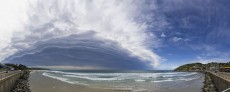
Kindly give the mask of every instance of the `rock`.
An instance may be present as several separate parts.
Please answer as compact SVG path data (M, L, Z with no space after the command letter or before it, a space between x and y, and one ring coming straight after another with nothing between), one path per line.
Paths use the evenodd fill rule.
M217 92L214 84L213 83L211 78L209 74L207 73L205 73L205 81L203 82L204 84L203 88L201 89L203 89L202 92Z
M11 90L10 92L31 92L31 90L29 88L29 80L28 80L30 73L29 71L25 71L25 72L16 82L14 86Z

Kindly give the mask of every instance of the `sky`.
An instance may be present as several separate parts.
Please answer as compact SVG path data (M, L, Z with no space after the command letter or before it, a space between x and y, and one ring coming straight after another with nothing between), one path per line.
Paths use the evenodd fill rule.
M139 0L54 0L22 0L18 1L12 0L0 0L0 62L7 63L11 63L24 64L30 66L35 66L55 68L96 69L142 69L146 70L153 69L173 69L183 64L197 62L205 63L214 62L230 62L230 17L230 1L226 0Z

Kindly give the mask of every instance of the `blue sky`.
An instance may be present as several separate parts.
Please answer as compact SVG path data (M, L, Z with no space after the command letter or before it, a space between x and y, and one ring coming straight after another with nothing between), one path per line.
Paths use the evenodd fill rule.
M188 1L178 0L172 1L166 5L164 3L166 1L161 1L160 5L162 6L162 11L166 19L170 25L170 28L158 34L164 34L163 41L163 46L159 49L159 54L167 59L166 62L169 61L164 65L174 65L187 63L192 62L205 62L205 63L214 61L219 62L225 62L229 61L229 48L230 44L229 42L230 36L229 38L230 33L229 26L230 26L229 21L230 21L229 14L230 16L229 6L230 2L226 0L217 0L219 1L211 0L196 0Z
M172 69L180 65L188 63L197 62L207 63L215 61L218 62L226 62L230 61L230 47L230 17L230 1L226 0L153 0L128 0L124 1L120 0L112 0L109 2L105 0L71 0L67 1L63 0L51 0L47 2L37 0L31 1L27 0L23 0L19 2L14 2L10 1L1 1L0 14L1 23L0 30L0 58L1 62L21 63L30 66L35 66L63 68L90 69Z

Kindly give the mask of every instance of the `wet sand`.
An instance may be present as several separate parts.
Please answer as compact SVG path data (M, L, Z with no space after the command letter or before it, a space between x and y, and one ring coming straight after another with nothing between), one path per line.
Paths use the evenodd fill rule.
M86 86L83 85L71 84L55 79L44 76L41 74L45 71L33 71L35 72L31 73L29 80L30 80L30 88L32 91L33 92L130 92L132 91L116 90L109 90L104 89L90 88ZM188 81L182 84L178 82L170 82L166 84L163 83L163 84L158 85L154 91L153 92L199 92L203 91L201 89L202 86L201 81L200 79L196 80ZM153 91L140 91L143 92L151 92ZM167 87L166 85L171 85Z
M32 91L33 92L117 92L119 91L114 91L102 89L90 88L86 86L73 84L69 84L55 79L44 76L43 76L41 71L33 71L35 72L31 73L29 80L30 80L30 88ZM124 92L126 91L122 91L120 92Z

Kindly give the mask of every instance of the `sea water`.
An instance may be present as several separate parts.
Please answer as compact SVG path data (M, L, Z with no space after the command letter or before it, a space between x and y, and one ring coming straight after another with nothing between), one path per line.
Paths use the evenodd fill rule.
M112 89L127 89L135 91L162 92L169 92L175 90L175 91L188 92L193 92L200 91L203 84L203 74L196 72L176 72L165 70L161 70L141 71L121 71L101 70L60 70L56 71L47 71L42 74L46 76L57 79L64 82L72 84L84 85L95 88Z

